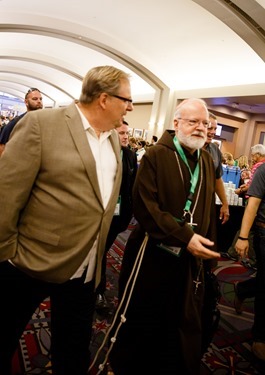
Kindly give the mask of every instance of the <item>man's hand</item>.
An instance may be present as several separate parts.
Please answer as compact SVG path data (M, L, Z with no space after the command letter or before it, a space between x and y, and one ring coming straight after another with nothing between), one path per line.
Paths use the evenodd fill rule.
M242 258L247 258L249 247L249 242L248 240L244 240L238 239L235 244L235 248L238 255Z
M222 205L220 209L219 219L222 220L222 224L226 223L229 219L230 216L229 211L229 206L227 205Z
M216 258L214 259L220 258L220 253L211 250L204 246L213 246L214 242L202 236L195 233L192 237L187 246L187 250L193 255L197 257L199 257L203 259L209 259Z

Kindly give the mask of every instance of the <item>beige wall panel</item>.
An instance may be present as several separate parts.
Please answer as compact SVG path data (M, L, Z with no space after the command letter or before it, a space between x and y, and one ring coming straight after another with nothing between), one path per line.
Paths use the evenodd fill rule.
M143 129L147 129L149 128L149 124L151 113L152 107L152 103L148 104L134 104L134 109L132 112L128 112L125 119L129 124L130 128Z

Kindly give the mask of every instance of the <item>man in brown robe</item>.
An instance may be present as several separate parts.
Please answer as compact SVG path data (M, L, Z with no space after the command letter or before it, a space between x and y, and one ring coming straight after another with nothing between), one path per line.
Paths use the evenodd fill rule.
M174 130L166 130L154 148L149 148L143 157L136 178L133 195L135 217L139 224L128 240L124 255L119 284L120 310L118 316L125 315L125 321L119 330L113 329L111 335L116 337L116 342L111 344L110 363L115 375L177 375L199 375L201 352L201 312L204 292L203 273L203 259L217 259L220 255L216 252L215 240L216 236L215 215L215 171L211 155L201 148L205 143L209 117L208 111L204 101L197 99L187 99L177 107L174 118ZM145 233L148 233L148 241L131 297L129 295L132 281L123 301L123 293ZM128 297L130 299L127 310Z

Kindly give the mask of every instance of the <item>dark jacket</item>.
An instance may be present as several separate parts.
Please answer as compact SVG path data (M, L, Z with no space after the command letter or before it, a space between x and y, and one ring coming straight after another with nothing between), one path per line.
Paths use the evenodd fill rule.
M5 144L8 142L10 135L13 130L13 129L17 123L27 112L26 112L18 116L17 116L14 118L2 129L0 137L0 144Z
M133 214L132 193L133 185L135 180L137 169L137 157L135 152L131 150L127 147L122 146L121 150L122 154L122 180L119 194L121 199L120 214L119 216L114 216L111 225L109 233L112 238L117 236L117 234L127 229L129 223L131 219ZM108 246L108 240L107 243Z

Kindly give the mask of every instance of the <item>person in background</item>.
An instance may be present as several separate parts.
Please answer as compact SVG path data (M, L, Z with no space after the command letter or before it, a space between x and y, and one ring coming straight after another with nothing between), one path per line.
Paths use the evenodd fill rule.
M138 150L137 146L137 142L135 138L136 137L129 137L129 143L128 147L133 151L136 152Z
M7 125L9 122L9 117L7 116L1 115L3 116L1 116L3 121L3 125Z
M236 194L241 195L247 196L248 189L250 185L255 172L259 166L263 164L265 161L265 146L262 144L257 144L251 147L251 158L252 166L250 176L248 180L239 186L235 191Z
M43 101L41 92L36 88L30 88L25 95L25 100L24 100L26 107L27 111L18 116L15 117L11 120L9 122L4 128L0 135L0 157L3 152L5 147L5 145L8 141L13 130L18 121L24 117L26 113L37 110L43 108Z
M1 336L0 345L0 375L12 375L11 361L21 335L33 312L46 297L50 296L51 306L51 352L52 372L57 375L86 375L90 361L89 349L96 296L95 290L101 278L101 267L107 235L118 200L122 173L119 138L115 129L122 126L124 116L133 109L131 96L130 75L112 66L100 66L90 69L83 80L80 98L66 107L39 111L31 111L18 122L0 160L1 177L0 182L0 205L1 209L0 222L0 280L1 296L0 323Z
M249 167L248 156L246 155L242 155L237 159L237 163L238 167L242 170L245 169L249 169Z
M239 187L234 190L235 194L237 194L241 197L243 198L244 202L247 194L247 190L249 186L249 184L251 180L252 172L251 174L251 169L242 169L240 174Z
M240 186L244 184L248 184L251 178L251 169L247 168L243 168L241 171L240 179L239 183L239 187Z
M242 314L245 299L254 297L256 292L256 279L255 275L243 281L238 281L234 283L234 293L235 291L234 304L235 310L237 314ZM252 165L251 172L249 180L240 186L235 192L244 196L246 206L247 205L249 196L248 191L249 189L255 174L259 167L264 164L265 160L265 146L261 144L257 144L251 147L251 155ZM249 234L248 243L248 256L252 263L252 267L257 267L256 251L255 250L253 237L256 231L250 230Z
M239 195L239 197L243 198L244 203L245 202L247 191L251 177L251 170L249 169L242 169L240 174L239 187L235 189L234 193Z
M138 224L130 236L125 249L119 283L119 297L122 320L124 322L111 342L115 341L110 352L110 365L115 375L150 374L163 375L188 374L193 375L199 373L201 357L202 329L201 324L201 312L204 292L203 275L203 259L217 259L221 256L216 252L215 193L215 171L211 155L202 148L206 140L209 123L209 116L206 104L203 100L192 98L183 101L176 109L174 117L174 130L166 130L155 146L148 148L141 161L137 174L133 190L133 212ZM128 294L132 291L125 287L146 232L148 240L130 301L123 295L124 289ZM127 314L123 317L123 305L128 304Z
M151 145L155 145L157 143L158 139L159 138L155 135L153 135L151 141Z
M216 193L222 203L220 210L220 215L219 217L223 225L229 218L229 205L227 199L223 181L222 177L223 173L222 162L222 155L220 150L217 145L212 142L214 137L216 133L217 125L217 118L213 113L209 113L209 126L207 130L207 136L206 141L203 148L211 154L214 163L216 175Z
M123 125L117 129L121 146L122 168L122 179L119 196L119 203L113 217L107 239L105 249L105 251L102 262L102 267L101 280L97 288L96 311L101 314L106 312L108 309L108 303L105 295L106 287L106 275L107 253L116 238L118 234L126 230L133 215L132 206L132 188L135 180L137 169L137 160L136 153L128 148L129 140L128 122L123 121Z
M235 162L233 156L230 152L224 152L222 155L222 162L223 164L228 166L231 167L229 166L234 166L235 164Z
M6 125L5 123L5 119L6 119L4 115L0 115L0 136L1 134L1 133Z
M207 136L206 141L203 147L206 151L208 151L212 157L214 165L216 178L215 183L215 191L220 200L222 204L220 208L219 214L219 218L224 225L229 219L229 206L226 194L222 177L223 173L222 158L222 154L218 146L213 142L214 136L215 138L218 123L217 122L217 117L213 113L209 112L209 126L207 130ZM216 324L212 323L213 327L212 332L209 328L212 320L213 312L216 308L217 301L213 302L212 297L211 299L212 287L211 280L213 276L213 270L217 263L216 261L209 260L211 261L204 261L205 292L203 307L202 318L202 329L209 332L209 337L205 336L202 349L202 352L205 352L208 348L210 336L213 337Z
M257 144L251 147L251 156L252 166L251 170L253 176L257 168L265 162L265 146L262 144Z
M256 255L257 263L257 271L255 283L254 321L252 331L253 339L252 350L255 356L265 362L265 327L264 323L265 311L265 231L265 165L263 162L256 171L248 191L248 203L245 209L237 242L236 242L235 247L238 254L241 258L245 258L248 256L249 244L249 235L251 230L254 233L253 244Z
M140 164L142 158L146 151L146 142L144 140L140 140L137 142L137 146L138 148L136 152L138 165L139 165L139 162Z

